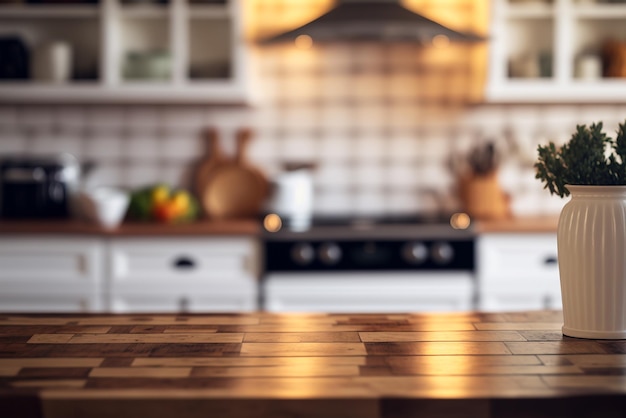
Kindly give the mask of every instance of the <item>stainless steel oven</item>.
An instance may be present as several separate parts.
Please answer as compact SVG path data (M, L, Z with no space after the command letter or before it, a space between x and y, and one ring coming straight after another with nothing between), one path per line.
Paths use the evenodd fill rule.
M477 290L475 272L475 238L469 217L463 213L450 216L439 215L426 217L419 216L372 218L368 219L338 218L315 219L309 230L297 232L275 226L264 232L264 274L262 280L262 306L266 311L319 312L356 312L461 311L476 308Z

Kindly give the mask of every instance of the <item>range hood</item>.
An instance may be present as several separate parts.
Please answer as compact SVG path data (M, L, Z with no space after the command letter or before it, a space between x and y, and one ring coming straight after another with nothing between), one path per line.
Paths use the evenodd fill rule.
M475 42L485 40L477 34L456 31L409 10L401 5L399 0L338 0L334 8L321 16L306 24L295 29L261 40L260 44L268 44L291 41L302 35L309 35L314 42L357 41L404 42L428 44L437 36L441 35L453 42Z

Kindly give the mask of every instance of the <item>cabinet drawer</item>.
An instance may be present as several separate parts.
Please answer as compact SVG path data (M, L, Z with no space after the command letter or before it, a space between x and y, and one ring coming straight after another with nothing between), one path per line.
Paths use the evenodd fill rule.
M155 241L146 239L115 240L110 243L109 252L111 270L110 275L113 287L126 284L139 284L144 286L151 283L186 284L203 284L209 281L253 280L257 275L256 257L257 251L256 242L250 238L222 239L183 239Z
M217 291L209 293L189 292L151 293L144 292L138 293L124 292L111 295L110 300L110 311L117 313L166 312L232 312L253 311L258 309L256 289L237 289L237 291L223 292Z
M479 269L481 281L487 281L500 282L510 280L524 279L535 282L556 280L558 285L557 243L555 234L508 234L506 235L488 235L480 237L478 241Z
M26 287L32 292L39 292L66 286L70 287L74 291L91 289L101 279L101 268L102 246L96 239L77 238L22 237L3 237L0 241L0 281L5 289ZM32 286L37 285L36 291Z
M62 291L57 293L47 292L31 292L9 293L3 292L0 295L0 312L50 312L67 313L90 312L98 312L102 309L99 297L95 292L91 294L74 294Z
M514 311L536 310L549 309L562 309L561 297L559 293L550 294L546 294L530 292L527 293L521 292L496 293L483 294L479 305L481 311L501 312Z

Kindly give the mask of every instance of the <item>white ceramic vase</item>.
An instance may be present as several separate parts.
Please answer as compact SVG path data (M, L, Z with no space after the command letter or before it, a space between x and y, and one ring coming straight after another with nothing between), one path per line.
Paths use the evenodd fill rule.
M626 339L626 186L579 186L567 185L567 189L571 192L571 199L563 208L559 219L557 236L558 242L558 255L564 317L563 334L572 337L598 339Z

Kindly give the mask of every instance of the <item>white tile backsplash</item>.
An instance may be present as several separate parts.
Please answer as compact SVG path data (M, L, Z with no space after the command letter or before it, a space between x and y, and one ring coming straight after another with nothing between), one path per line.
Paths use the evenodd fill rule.
M25 136L23 131L17 128L13 127L3 127L0 131L0 155L15 154L20 154L26 151L27 147Z
M165 123L164 116L164 110L160 107L147 107L130 107L125 115L126 123L131 127L138 129L144 128L147 130L163 126L160 124Z
M390 160L397 164L400 163L407 163L416 161L422 154L422 150L424 143L424 141L417 137L413 131L399 131L392 134L390 138L387 139L386 144L387 154ZM439 147L444 148L442 145L440 142Z
M54 107L35 106L29 107L24 107L19 108L18 121L21 126L27 126L33 128L52 129L55 122L55 111Z
M16 107L10 106L2 106L0 109L0 126L6 128L13 127L17 126L18 122L18 111Z
M125 133L119 129L105 128L98 128L89 132L87 139L84 140L84 144L82 148L82 156L91 160L110 161L109 162L121 159L128 152L125 140Z
M117 165L101 162L97 162L92 171L84 178L84 188L93 188L103 186L128 187L131 188L135 186L133 183L133 179L127 171L123 170Z
M124 168L123 185L131 189L149 186L159 183L168 183L170 179L164 172L164 168L153 164L137 163Z
M54 133L55 138L54 140L58 145L61 152L66 152L71 154L77 158L82 159L84 155L84 148L85 142L83 139L84 130L77 128L62 128Z
M206 154L206 142L200 129L192 130L180 130L168 129L160 134L161 141L160 142L162 147L161 152L161 156L165 159L188 163L201 158Z
M314 183L318 189L332 190L337 189L344 190L354 184L354 180L356 176L350 168L346 164L340 163L331 163L329 164L322 164L316 168L314 176Z
M284 141L280 148L280 155L284 161L315 161L319 159L317 141L313 136L305 132L295 132L289 135L289 139Z
M99 128L116 129L120 129L127 126L126 112L128 108L120 106L91 106L86 109L86 119L90 128L95 129Z
M30 138L29 152L38 155L49 155L64 152L63 146L59 141L55 131L42 127L32 130L29 136Z
M328 189L316 194L314 202L314 211L319 214L336 215L350 214L355 212L356 208L354 200L351 193L346 189Z
M189 106L173 107L171 106L166 108L162 111L163 125L168 128L182 131L197 132L206 126L208 115L208 111L206 108L198 106Z
M321 162L331 162L335 164L339 163L343 164L351 159L354 152L355 152L354 141L349 139L349 133L341 130L333 131L332 130L320 137L318 144Z
M155 160L160 159L165 157L163 132L157 130L152 127L142 127L126 132L124 139L125 151L135 160L136 160L148 163Z
M440 71L425 70L416 48L410 45L378 46L325 45L305 52L279 46L255 49L257 90L261 98L252 106L99 106L18 106L4 105L0 107L0 154L70 152L85 160L93 160L97 167L87 181L88 185L114 185L132 188L161 182L189 188L194 163L205 154L204 128L217 127L223 152L228 156L234 155L236 129L244 125L252 128L254 136L248 150L247 160L258 165L271 180L280 173L284 162L296 160L317 163L314 178L316 191L315 210L323 214L360 213L403 213L430 209L439 203L426 190L437 190L450 206L457 204L455 176L449 170L450 155L463 156L479 139L494 139L507 157L500 174L502 186L512 197L512 209L515 214L558 213L565 200L552 197L534 177L533 165L538 144L551 140L562 142L570 138L577 124L603 120L611 133L626 116L626 105L484 105L464 106L453 101L461 79L444 68ZM453 102L440 101L446 94Z
M353 154L356 160L365 163L375 163L384 160L388 154L388 139L383 135L376 136L373 132L365 132L362 137L355 140Z
M359 215L368 216L384 215L388 209L387 202L384 195L373 190L363 190L355 193L354 197L355 213Z
M84 107L74 106L61 106L56 110L56 114L54 115L55 121L55 125L62 129L71 129L73 130L82 129L88 126L87 113Z
M370 190L376 192L388 184L386 176L385 167L383 164L374 162L363 161L353 167L353 171L354 175L353 180L353 184L361 190Z

